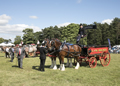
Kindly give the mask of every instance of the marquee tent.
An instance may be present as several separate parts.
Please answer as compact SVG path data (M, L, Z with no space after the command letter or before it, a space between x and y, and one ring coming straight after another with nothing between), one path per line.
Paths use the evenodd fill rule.
M0 46L13 46L11 45L15 46L15 45L11 43L5 44L6 43L1 43Z

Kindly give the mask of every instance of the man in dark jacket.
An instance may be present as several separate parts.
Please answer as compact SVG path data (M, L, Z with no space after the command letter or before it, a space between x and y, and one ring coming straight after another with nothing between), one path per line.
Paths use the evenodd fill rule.
M11 57L11 62L13 62L14 56L14 48L13 47L15 46L13 46L9 49Z
M45 48L45 45L43 43L42 45L39 49L40 53L40 66L39 70L41 71L45 71L44 68L46 58L46 54L47 52Z
M80 24L80 28L78 34L77 41L76 39L76 44L79 44L79 42L81 38L82 36L83 38L84 33L84 29L82 25L83 24Z

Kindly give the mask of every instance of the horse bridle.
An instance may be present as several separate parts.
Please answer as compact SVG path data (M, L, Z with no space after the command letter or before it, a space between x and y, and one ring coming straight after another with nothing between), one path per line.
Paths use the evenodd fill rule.
M49 41L47 45L47 41L46 40L45 43L45 47L48 47L49 43L50 45L50 40L47 40Z

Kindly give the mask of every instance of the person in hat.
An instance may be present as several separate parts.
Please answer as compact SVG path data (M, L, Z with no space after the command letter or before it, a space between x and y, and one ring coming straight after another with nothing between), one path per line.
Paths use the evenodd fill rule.
M22 64L23 66L23 59L25 56L25 50L22 46L22 44L19 44L19 47L17 51L18 55L17 54L18 62L18 67L22 69L23 69Z
M13 47L15 46L11 45L13 46L9 49L11 57L11 62L13 62L14 56L14 48Z
M45 48L45 44L43 42L42 45L39 49L40 53L40 59L39 57L40 61L40 65L39 70L40 71L44 72L45 71L44 67L46 58L46 54L47 52Z
M77 43L78 45L81 38L82 36L83 38L84 33L84 29L82 24L78 25L80 26L79 33L78 31L78 36L76 41L76 45Z

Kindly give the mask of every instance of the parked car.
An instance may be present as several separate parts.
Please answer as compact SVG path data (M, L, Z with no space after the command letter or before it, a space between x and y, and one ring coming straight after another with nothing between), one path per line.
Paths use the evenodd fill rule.
M110 49L109 50L110 53L120 53L120 45L115 46L117 45L114 46Z

